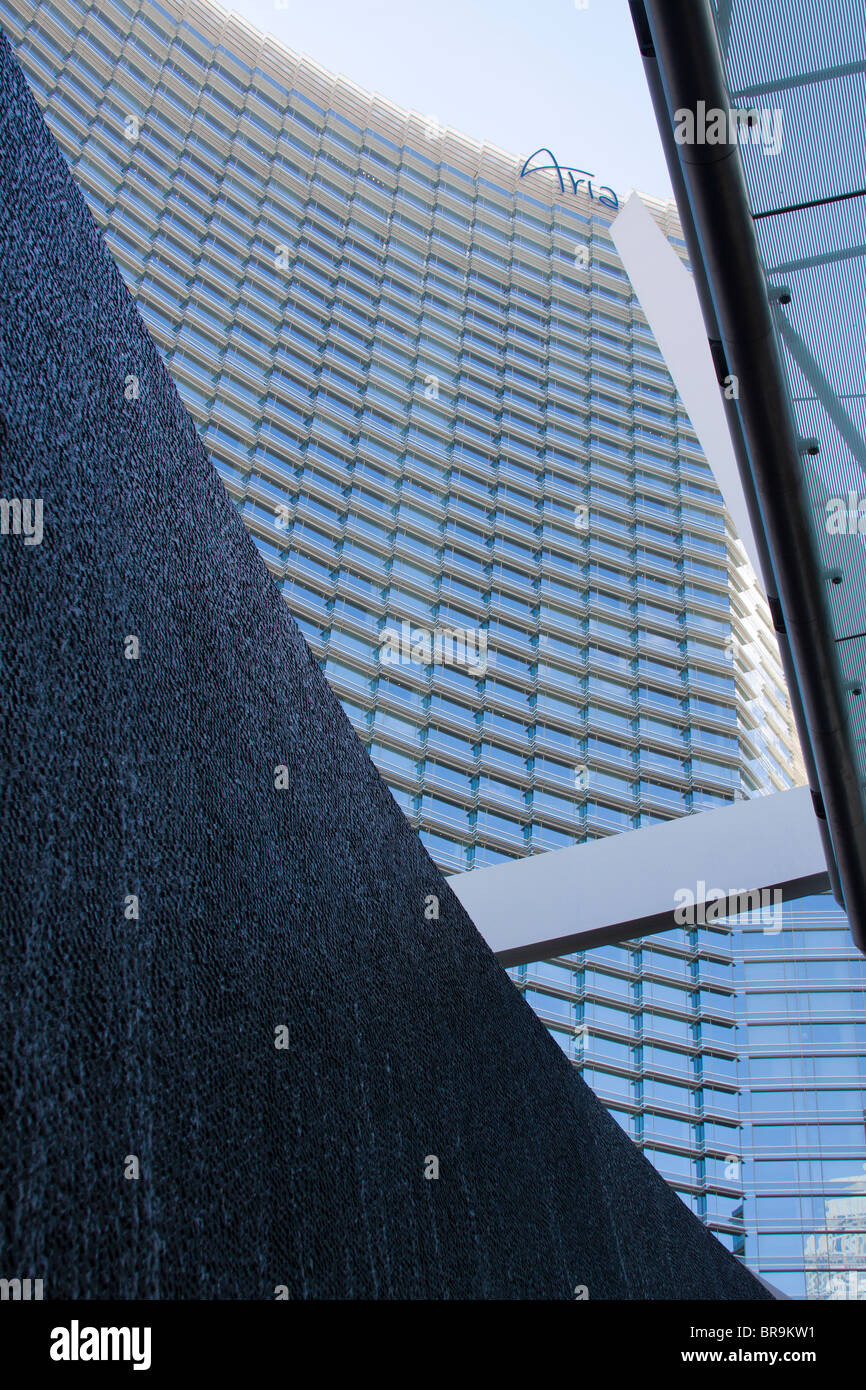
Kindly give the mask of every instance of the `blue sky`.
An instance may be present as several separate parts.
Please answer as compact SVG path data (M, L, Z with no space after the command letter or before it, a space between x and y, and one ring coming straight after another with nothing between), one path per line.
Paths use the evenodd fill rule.
M221 3L254 25L368 89L481 140L487 140L515 154L528 155L541 146L550 147L561 164L584 167L621 196L631 187L659 197L670 196L670 186L626 0L588 0L587 8L577 8L574 0L280 0L225 0Z

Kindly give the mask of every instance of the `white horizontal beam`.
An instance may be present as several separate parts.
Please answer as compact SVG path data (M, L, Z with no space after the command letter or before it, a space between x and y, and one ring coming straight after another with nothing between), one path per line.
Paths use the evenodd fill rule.
M575 846L449 877L449 883L492 950L505 965L513 965L667 930L683 924L681 914L691 912L693 921L708 921L750 906L738 895L765 891L764 921L769 933L781 929L779 904L830 888L826 864L808 787L801 787Z

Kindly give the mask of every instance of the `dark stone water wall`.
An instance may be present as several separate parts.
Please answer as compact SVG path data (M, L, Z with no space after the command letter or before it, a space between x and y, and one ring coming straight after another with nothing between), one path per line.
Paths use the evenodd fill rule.
M579 1078L488 950L397 807L319 670L213 468L4 39L0 59L0 493L25 504L0 538L2 1065L4 1107L1 1277L42 1278L50 1298L274 1299L278 1287L294 1298L573 1298L581 1285L591 1299L764 1298L767 1293L682 1205Z

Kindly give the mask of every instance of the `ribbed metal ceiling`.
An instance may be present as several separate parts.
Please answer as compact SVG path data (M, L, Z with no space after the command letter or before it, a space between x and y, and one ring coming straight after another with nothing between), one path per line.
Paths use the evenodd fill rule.
M804 452L803 461L817 545L823 560L834 635L848 689L848 705L858 751L860 779L866 784L866 305L866 0L833 0L820 4L792 4L790 0L716 0L716 21L733 109L750 110L757 125L740 146L750 207L770 291L782 292L776 318L800 438L815 441L818 452Z

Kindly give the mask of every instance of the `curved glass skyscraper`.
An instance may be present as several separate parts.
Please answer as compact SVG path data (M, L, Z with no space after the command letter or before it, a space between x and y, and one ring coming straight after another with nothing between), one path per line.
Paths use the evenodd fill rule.
M455 873L790 787L804 778L768 611L609 233L620 200L596 175L564 166L572 150L510 156L373 97L201 0L148 3L0 0L0 20L202 436L268 567L382 775L440 867ZM866 1296L866 1182L862 1168L864 1062L863 965L853 962L842 915L828 897L789 907L782 934L723 922L513 970L514 981L636 1142L725 1243L794 1296ZM686 257L673 203L644 200L681 257Z

